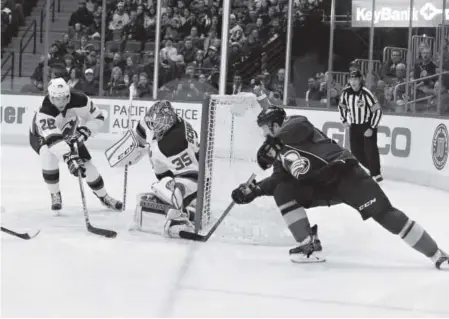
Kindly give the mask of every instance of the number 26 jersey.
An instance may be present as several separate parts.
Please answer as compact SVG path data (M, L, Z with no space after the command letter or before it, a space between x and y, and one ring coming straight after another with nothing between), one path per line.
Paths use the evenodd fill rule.
M177 121L164 135L160 141L153 138L152 131L146 125L144 120L140 121L136 128L137 135L141 144L150 144L149 156L155 174L158 179L168 176L172 177L176 176L190 178L196 181L198 177L198 169L199 145L198 134L188 122L178 117Z

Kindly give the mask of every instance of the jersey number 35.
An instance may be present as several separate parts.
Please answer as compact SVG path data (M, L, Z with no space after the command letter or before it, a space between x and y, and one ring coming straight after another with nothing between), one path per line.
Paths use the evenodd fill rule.
M186 152L181 155L173 160L172 159L172 164L176 165L175 168L177 170L181 170L190 165L193 163L188 153Z

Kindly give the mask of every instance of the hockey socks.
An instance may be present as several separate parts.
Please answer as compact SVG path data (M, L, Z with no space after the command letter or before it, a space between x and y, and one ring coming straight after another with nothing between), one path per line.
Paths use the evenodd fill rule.
M43 169L42 172L43 178L50 192L50 193L54 194L60 192L59 183L59 169L49 170L47 170Z
M105 197L107 194L102 177L95 166L93 165L91 161L87 161L84 165L86 169L86 181L88 185L97 196L101 198L101 197Z

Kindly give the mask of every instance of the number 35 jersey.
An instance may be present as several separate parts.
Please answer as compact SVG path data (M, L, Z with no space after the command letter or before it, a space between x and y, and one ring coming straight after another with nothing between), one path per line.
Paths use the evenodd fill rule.
M30 130L31 134L44 140L44 144L48 146L50 151L59 157L71 151L70 147L64 140L73 135L77 126L82 125L87 127L93 135L98 132L104 122L104 116L100 109L96 108L91 99L81 92L71 91L70 101L61 113L51 102L47 94L44 99L42 105L33 118Z
M159 180L167 176L174 177L176 176L189 178L197 181L198 177L198 167L199 147L198 134L188 122L178 117L177 123L170 128L159 141L153 138L153 133L147 126L144 120L140 121L136 128L136 132L141 145L150 144L150 149L149 153L151 163L156 176Z

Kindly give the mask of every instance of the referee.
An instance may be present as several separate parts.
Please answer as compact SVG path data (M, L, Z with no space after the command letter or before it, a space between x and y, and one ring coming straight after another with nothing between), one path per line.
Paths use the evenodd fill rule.
M369 170L372 177L379 183L383 180L380 169L380 157L377 142L377 128L382 116L381 108L377 100L371 91L364 86L361 72L357 70L350 73L349 85L343 91L340 98L339 110L341 115L341 119L344 125L350 129L350 145L351 151L361 164Z

